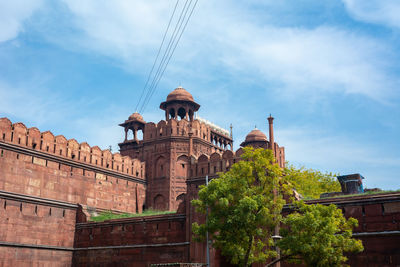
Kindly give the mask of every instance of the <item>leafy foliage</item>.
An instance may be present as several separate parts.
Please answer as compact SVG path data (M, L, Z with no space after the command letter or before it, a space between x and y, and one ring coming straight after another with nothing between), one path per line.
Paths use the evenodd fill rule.
M325 206L320 204L312 205L307 205L300 202L296 204L297 212L292 213L282 220L285 227L281 229L281 234L283 238L278 244L282 251L283 257L296 257L301 259L309 266L342 266L347 259L343 254L345 252L359 252L364 249L360 240L352 239L352 229L358 225L358 221L353 218L346 220L341 211L334 205Z
M303 167L299 169L295 168L293 165L289 165L285 168L284 172L287 177L287 179L300 194L306 199L316 199L320 197L320 194L328 192L340 192L341 190L340 184L336 178L337 174L328 173L324 173L311 169L307 169Z
M246 147L242 156L242 160L232 166L228 172L219 174L219 178L211 181L208 186L202 186L199 192L199 198L192 201L197 211L209 216L205 224L193 223L192 228L195 240L203 242L208 231L213 247L220 249L223 255L231 259L231 263L247 266L255 262L265 262L269 259L277 257L272 238L276 225L283 225L282 234L283 238L277 245L282 248L281 256L277 261L288 258L301 260L310 266L338 266L346 260L342 252L355 252L363 250L361 241L351 239L352 229L358 222L354 219L346 220L337 206L305 205L304 203L294 204L298 211L283 218L281 214L285 201L292 193L291 189L295 186L304 195L310 197L319 197L320 193L339 190L338 185L332 181L332 175L304 169L296 170L292 165L283 171L276 163L271 150L257 149Z
M193 223L193 231L198 240L203 240L207 230L213 241L213 246L221 250L222 254L232 259L232 263L246 266L254 262L263 262L277 254L274 250L269 249L273 244L271 237L275 227L281 220L281 211L285 201L282 196L290 188L281 183L282 171L275 162L272 151L261 149L244 148L243 160L233 165L227 173L220 173L220 177L211 181L207 187L203 186L199 192L199 199L191 201L198 212L205 213L209 211L207 223L200 225ZM274 197L273 190L278 190L278 195Z

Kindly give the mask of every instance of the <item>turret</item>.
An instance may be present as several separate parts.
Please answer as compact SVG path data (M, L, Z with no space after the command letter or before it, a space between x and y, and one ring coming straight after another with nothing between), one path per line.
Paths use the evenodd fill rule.
M194 112L198 111L200 105L195 102L192 95L182 87L178 87L169 94L166 101L160 104L160 109L164 110L165 114L166 120L173 118L178 120L179 118L188 120L193 121L194 119Z
M144 127L146 123L143 119L143 117L138 113L136 112L129 116L128 120L125 120L125 122L119 125L125 129L125 137L124 142L133 141L138 142L138 131L142 130L143 136L144 134ZM131 130L133 134L133 140L128 140L128 134L129 130Z

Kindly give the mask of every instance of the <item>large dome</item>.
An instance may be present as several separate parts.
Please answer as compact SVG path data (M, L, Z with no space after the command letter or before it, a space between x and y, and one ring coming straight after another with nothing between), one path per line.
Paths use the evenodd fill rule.
M193 96L187 91L183 88L182 87L178 87L170 93L167 97L167 102L172 101L177 101L175 100L182 101L189 101L194 102Z
M256 128L250 132L246 137L245 139L245 143L256 142L263 142L268 141L266 136L263 132Z

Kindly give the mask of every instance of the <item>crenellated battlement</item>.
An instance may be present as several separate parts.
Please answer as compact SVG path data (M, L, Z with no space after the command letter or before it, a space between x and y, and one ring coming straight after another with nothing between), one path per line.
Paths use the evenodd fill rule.
M52 132L48 131L42 132L34 127L28 128L22 123L12 123L8 118L0 118L0 190L20 194L73 203L79 203L87 210L112 210L116 212L122 212L141 213L144 204L146 186L145 163L127 156L123 156L119 153L112 153L108 150L102 150L97 146L92 147L86 142L79 143L74 139L67 140L63 135L54 136Z
M187 119L183 119L179 120L175 118L171 118L167 120L160 120L158 123L150 122L145 123L143 129L143 140L126 139L123 143L129 143L134 142L138 144L142 144L144 142L151 142L159 139L165 137L189 137L190 134L192 138L197 138L205 141L210 143L215 146L223 150L227 149L231 149L233 145L233 141L231 137L225 133L217 130L212 127L212 126L201 120L188 121ZM129 131L130 129L126 130Z
M54 136L52 132L48 131L42 132L36 127L27 128L24 124L19 122L14 124L7 118L0 118L0 141L16 145L22 147L50 154L58 157L65 158L78 162L92 165L112 171L142 179L145 180L145 163L127 156L123 156L119 153L112 153L108 150L102 150L97 146L92 147L86 142L79 143L74 139L67 140L63 135Z

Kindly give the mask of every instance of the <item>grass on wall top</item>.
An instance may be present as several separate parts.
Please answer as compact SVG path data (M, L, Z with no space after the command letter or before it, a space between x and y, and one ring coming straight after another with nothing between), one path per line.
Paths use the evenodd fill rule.
M139 214L133 214L129 213L117 214L110 212L112 211L101 212L99 215L90 217L90 221L98 222L102 222L107 220L125 218L139 217L150 216L161 215L166 214L170 214L177 213L174 211L163 211L151 210L147 210Z

